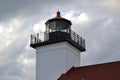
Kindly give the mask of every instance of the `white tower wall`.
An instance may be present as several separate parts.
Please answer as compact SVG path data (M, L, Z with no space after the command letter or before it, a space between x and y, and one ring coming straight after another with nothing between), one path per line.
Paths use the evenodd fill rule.
M58 42L60 43L48 44L50 45L41 46L36 48L36 80L57 80L61 75L63 73L67 72L70 68L74 66L76 67L80 66L80 51L67 42Z

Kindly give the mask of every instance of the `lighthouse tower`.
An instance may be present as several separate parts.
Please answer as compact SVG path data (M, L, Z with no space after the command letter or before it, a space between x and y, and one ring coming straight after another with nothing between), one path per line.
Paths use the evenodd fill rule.
M85 40L82 38L77 34L73 31L71 29L71 25L72 25L71 21L68 20L62 17L61 16L59 11L57 11L56 15L57 16L53 18L48 20L45 24L46 26L46 31L42 33L33 34L31 35L30 46L36 50L36 80L57 80L61 75L62 74L66 72L71 68L74 66L75 67L81 66L80 65L80 56L81 52L85 51Z

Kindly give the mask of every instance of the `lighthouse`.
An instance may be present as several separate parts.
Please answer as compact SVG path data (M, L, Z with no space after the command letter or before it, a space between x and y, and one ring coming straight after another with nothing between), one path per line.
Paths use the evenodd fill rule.
M30 46L36 50L36 80L57 80L61 75L65 73L70 69L73 67L79 67L80 65L80 54L86 50L85 47L85 39L84 39L77 34L73 31L71 29L71 25L72 25L71 21L66 19L62 17L61 16L60 11L57 11L56 16L53 18L48 20L45 24L46 25L45 28L46 30L44 32L40 33L32 34L30 37Z

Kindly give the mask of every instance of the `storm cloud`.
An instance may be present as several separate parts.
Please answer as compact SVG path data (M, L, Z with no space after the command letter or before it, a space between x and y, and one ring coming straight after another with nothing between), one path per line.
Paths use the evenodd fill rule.
M72 21L72 29L82 37L85 38L86 42L86 52L81 53L81 64L82 66L103 63L107 62L120 61L120 42L119 44L120 38L120 4L119 6L120 1L118 0L71 0L73 1L67 0L18 0L0 0L0 80L35 80L35 50L30 47L29 44L29 36L34 33L44 31L44 25L45 21L55 16L58 9L61 11L61 15L66 18Z

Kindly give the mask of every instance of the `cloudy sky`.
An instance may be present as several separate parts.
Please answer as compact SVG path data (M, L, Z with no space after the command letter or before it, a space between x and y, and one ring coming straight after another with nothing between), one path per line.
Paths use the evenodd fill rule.
M0 0L0 80L35 80L35 50L29 47L29 36L34 33L44 31L44 25L45 21L55 16L58 9L61 11L61 15L65 18L66 18L72 21L72 30L73 30L81 36L86 39L86 47L87 51L82 53L81 56L81 65L90 65L108 62L119 61L120 61L120 8L120 0Z

